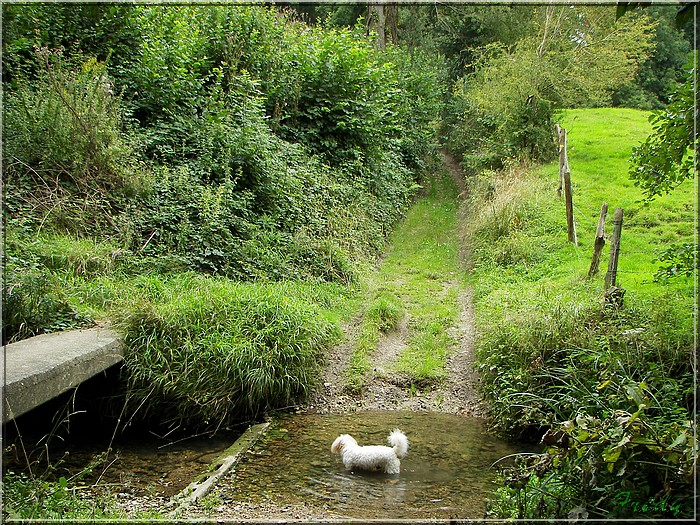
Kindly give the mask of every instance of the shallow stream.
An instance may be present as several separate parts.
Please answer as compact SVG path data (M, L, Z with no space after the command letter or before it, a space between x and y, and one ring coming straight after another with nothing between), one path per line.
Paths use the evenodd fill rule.
M488 433L480 419L432 412L384 411L358 411L341 415L306 413L281 416L231 473L214 488L213 497L195 508L193 518L205 516L222 520L251 519L315 519L320 518L381 519L480 518L484 516L486 500L493 491L498 465L508 464L502 458L516 453L531 451L532 447L510 444ZM238 438L244 428L221 431L212 436L186 436L159 438L149 431L115 433L115 426L78 411L71 417L70 432L62 424L58 430L51 430L52 420L59 411L56 403L37 410L8 425L3 440L3 471L27 472L29 462L35 475L48 479L64 476L73 484L110 488L130 510L148 507L165 511L170 497L183 489ZM331 453L330 445L341 432L353 435L360 445L385 444L388 433L397 426L407 435L410 443L408 455L402 460L400 475L371 474L346 471L339 456Z
M307 508L310 515L318 515L320 511L328 518L426 519L433 518L480 518L484 516L486 499L493 489L497 468L493 465L505 456L533 449L506 443L487 433L480 419L430 412L369 411L340 415L300 414L283 418L240 463L235 472L227 477L215 492L228 508ZM388 433L395 427L400 428L409 438L409 454L402 460L400 475L373 474L347 471L338 456L330 453L331 442L341 433L349 433L361 444L385 444Z

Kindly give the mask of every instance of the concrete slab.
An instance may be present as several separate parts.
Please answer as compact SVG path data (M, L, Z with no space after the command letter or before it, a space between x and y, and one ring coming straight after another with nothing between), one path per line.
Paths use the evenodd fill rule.
M0 371L2 375L2 392L3 424L76 386L122 360L123 356L122 341L118 334L107 328L91 328L93 329L76 330L40 335L5 346L2 355L3 362Z

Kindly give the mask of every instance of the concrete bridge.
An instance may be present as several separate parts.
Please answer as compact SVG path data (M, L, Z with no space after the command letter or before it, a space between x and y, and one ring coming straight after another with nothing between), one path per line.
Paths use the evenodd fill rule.
M37 407L43 403L77 386L84 381L102 372L123 359L123 351L121 339L116 333L107 328L82 329L41 335L8 345L3 348L0 375L2 379L2 422L5 423Z

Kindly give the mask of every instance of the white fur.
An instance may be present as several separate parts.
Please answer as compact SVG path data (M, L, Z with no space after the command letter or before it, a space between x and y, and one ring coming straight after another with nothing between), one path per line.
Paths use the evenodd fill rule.
M331 453L339 453L346 469L351 470L356 469L370 471L383 471L388 474L398 474L400 470L400 459L406 456L408 449L408 438L398 429L394 429L386 439L391 446L359 446L354 438L347 434L340 435L331 446Z

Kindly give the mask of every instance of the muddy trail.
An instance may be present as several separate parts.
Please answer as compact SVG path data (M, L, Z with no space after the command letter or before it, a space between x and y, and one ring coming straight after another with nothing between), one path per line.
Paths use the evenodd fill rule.
M306 409L320 413L338 414L362 410L384 410L431 411L462 415L480 416L482 412L479 400L477 375L474 369L474 313L471 290L458 279L443 279L441 295L446 296L451 293L456 293L460 309L457 323L447 331L453 344L447 358L446 379L436 384L424 385L417 384L410 376L392 370L400 354L409 344L409 329L410 319L407 315L399 322L397 330L381 334L375 349L371 356L371 373L367 374L362 388L358 393L347 384L347 372L362 320L360 315L343 327L345 336L343 342L330 350L327 365L318 389L311 396ZM442 157L444 168L450 175L459 192L460 204L457 223L461 225L464 217L466 188L463 174L456 160L443 152ZM459 259L463 272L468 267L468 251L460 244Z

